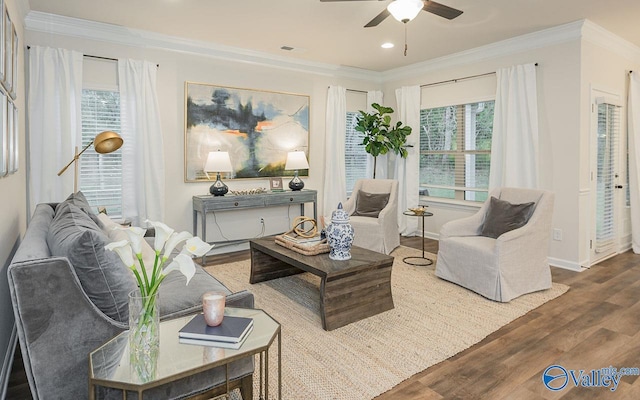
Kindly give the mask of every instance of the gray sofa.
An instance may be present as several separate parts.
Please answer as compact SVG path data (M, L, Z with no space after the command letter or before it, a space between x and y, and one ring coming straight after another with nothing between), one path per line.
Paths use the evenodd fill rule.
M127 328L127 306L121 304L130 287L129 278L107 277L115 270L121 272L113 265L115 253L103 253L104 242L109 240L103 233L94 231L98 224L95 216L83 204L86 200L79 192L60 204L39 204L36 209L23 239L8 269L8 278L20 345L27 377L34 399L72 399L88 397L88 353ZM221 283L197 265L197 272L186 287L184 275L174 272L169 274L160 288L160 306L161 320L192 314L201 310L201 295L208 290L220 290L228 293L226 300L228 306L251 308L254 304L253 294L246 291L232 293ZM205 393L215 393L224 386L224 366L192 377L145 392L146 398L183 398ZM232 388L240 388L243 398L252 399L253 359L238 360L229 367ZM76 240L71 240L68 231L51 250L52 231L63 231L73 229ZM65 247L77 250L89 250L91 257L82 259L71 253L67 256L58 255L60 251L65 251ZM100 388L97 398L122 398L122 392ZM129 392L127 398L137 398L136 393ZM102 279L112 279L105 284ZM109 303L118 298L119 302Z

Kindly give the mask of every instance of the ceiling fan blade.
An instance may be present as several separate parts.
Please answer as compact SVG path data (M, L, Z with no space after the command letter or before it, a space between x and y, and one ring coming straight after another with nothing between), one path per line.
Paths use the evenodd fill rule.
M377 25L379 24L390 15L390 12L385 8L382 12L375 17L368 23L364 26L365 28L378 26Z
M429 0L425 0L423 10L434 14L439 16L450 20L455 18L462 14L463 11L455 9L439 3Z

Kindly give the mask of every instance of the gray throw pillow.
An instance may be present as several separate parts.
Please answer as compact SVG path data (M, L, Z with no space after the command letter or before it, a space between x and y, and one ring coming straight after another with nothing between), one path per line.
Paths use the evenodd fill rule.
M127 267L122 263L117 254L104 248L109 241L107 237L83 210L69 203L65 203L58 206L53 220L50 225L47 235L47 243L52 255L68 258L76 273L84 291L95 306L112 319L122 322L128 322L128 293L136 289L135 279Z
M353 215L358 216L377 218L379 214L389 201L390 193L382 193L378 194L374 193L369 193L359 190L356 200L356 209Z
M103 228L102 224L91 206L85 196L81 191L73 193L63 202L59 204L61 205L67 203L72 204L79 208L89 216L99 227Z
M535 203L531 202L520 204L512 204L506 201L491 196L490 202L481 231L480 235L490 237L496 239L504 233L524 226L528 221L534 208Z

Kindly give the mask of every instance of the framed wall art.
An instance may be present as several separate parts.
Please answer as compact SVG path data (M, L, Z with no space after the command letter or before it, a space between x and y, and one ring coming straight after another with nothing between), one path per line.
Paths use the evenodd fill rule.
M227 179L246 178L267 178L293 174L293 171L284 171L288 151L301 150L308 154L309 140L309 115L310 99L308 95L294 94L237 88L190 82L185 82L185 182L194 182L208 180L203 168L209 152L220 150L229 152L233 172L223 174ZM300 175L308 176L308 170L299 171Z
M12 91L13 78L12 74L14 53L13 50L13 39L12 35L13 31L12 22L10 18L9 13L5 4L4 12L3 10L4 16L4 30L3 28L4 33L3 37L4 47L4 73L3 80L4 86L8 93Z
M19 158L18 124L17 121L18 116L17 112L17 108L12 101L8 101L7 110L7 135L9 139L8 154L9 154L8 161L8 173L11 174L18 172Z
M4 16L5 10L5 0L0 0L0 13L2 13L2 18L0 18L0 82L3 82L5 79L5 41L4 36L5 38L4 28L5 20Z
M273 191L283 191L283 183L282 178L278 177L271 177L270 180L270 190Z
M5 176L8 172L8 166L9 152L7 122L7 100L6 96L4 92L0 91L0 106L1 108L0 117L2 121L0 121L0 177Z

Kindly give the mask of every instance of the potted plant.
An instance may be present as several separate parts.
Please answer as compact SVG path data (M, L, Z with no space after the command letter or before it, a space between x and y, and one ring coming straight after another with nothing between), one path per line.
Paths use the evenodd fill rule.
M374 157L373 176L375 180L375 175L377 156L386 154L391 151L403 158L407 157L408 153L405 145L407 136L412 133L412 128L408 126L402 126L402 122L398 121L395 125L391 125L391 115L394 111L392 108L373 103L374 112L368 113L361 111L356 120L355 130L364 134L362 145L365 145L365 151Z

